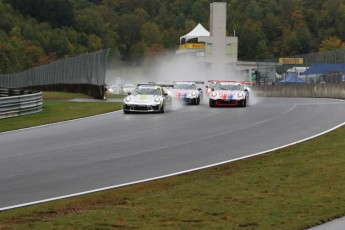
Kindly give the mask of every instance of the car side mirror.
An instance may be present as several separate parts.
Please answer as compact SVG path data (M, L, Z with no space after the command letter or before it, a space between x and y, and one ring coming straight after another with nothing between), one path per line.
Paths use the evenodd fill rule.
M164 93L163 96L168 96L169 94L168 93Z
M131 92L126 93L129 95L131 95Z
M201 91L203 89L200 88L197 90Z

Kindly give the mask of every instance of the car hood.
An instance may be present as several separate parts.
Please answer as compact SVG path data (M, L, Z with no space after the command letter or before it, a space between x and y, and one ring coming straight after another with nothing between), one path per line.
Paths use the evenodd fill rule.
M136 96L132 96L132 101L135 102L142 103L151 102L153 101L155 97L162 97L158 95L134 95Z

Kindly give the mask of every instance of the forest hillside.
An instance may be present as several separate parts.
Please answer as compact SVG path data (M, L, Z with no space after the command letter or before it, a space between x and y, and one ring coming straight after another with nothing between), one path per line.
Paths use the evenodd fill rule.
M111 54L129 64L139 65L160 53L174 50L178 48L179 37L187 33L200 23L209 31L209 21L210 3L217 1L201 0L0 0L0 74L19 72L37 66L44 65L59 59L76 56L86 52L90 52L111 47ZM239 60L261 60L269 58L302 54L345 47L345 0L227 0L227 32L229 36L235 32L239 39Z

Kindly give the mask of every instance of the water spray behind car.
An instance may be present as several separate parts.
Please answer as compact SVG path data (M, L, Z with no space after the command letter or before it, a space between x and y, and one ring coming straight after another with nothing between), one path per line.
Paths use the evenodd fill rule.
M208 86L208 80L226 80L243 81L245 80L241 72L236 69L236 67L228 64L223 65L221 60L216 66L212 67L212 65L195 57L178 55L173 53L159 56L151 61L151 62L140 67L118 66L114 66L107 71L106 80L108 85L115 81L115 79L120 79L122 84L129 83L137 84L139 83L156 82L171 83L174 81L203 81L206 83L200 86L205 94L206 90L205 86ZM184 104L177 100L173 104L173 110L178 110L184 106ZM250 106L258 101L257 97L252 92L252 95ZM202 105L208 103L208 97L203 97Z

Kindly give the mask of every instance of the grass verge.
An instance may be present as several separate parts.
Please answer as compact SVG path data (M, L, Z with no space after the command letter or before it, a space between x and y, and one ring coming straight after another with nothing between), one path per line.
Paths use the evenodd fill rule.
M43 92L43 111L38 113L28 115L9 118L4 119L0 119L0 132L8 131L17 129L24 128L46 124L74 119L79 118L91 116L114 111L122 108L122 103L112 102L85 102L81 103L66 101L67 100L78 98L90 98L89 96L82 94L71 93L51 92Z
M115 94L107 94L107 98L120 99L122 99L126 97L127 96L129 95Z
M345 141L345 126L327 134L308 141L263 155L195 172L154 181L52 202L0 212L0 229L304 229L345 215Z

